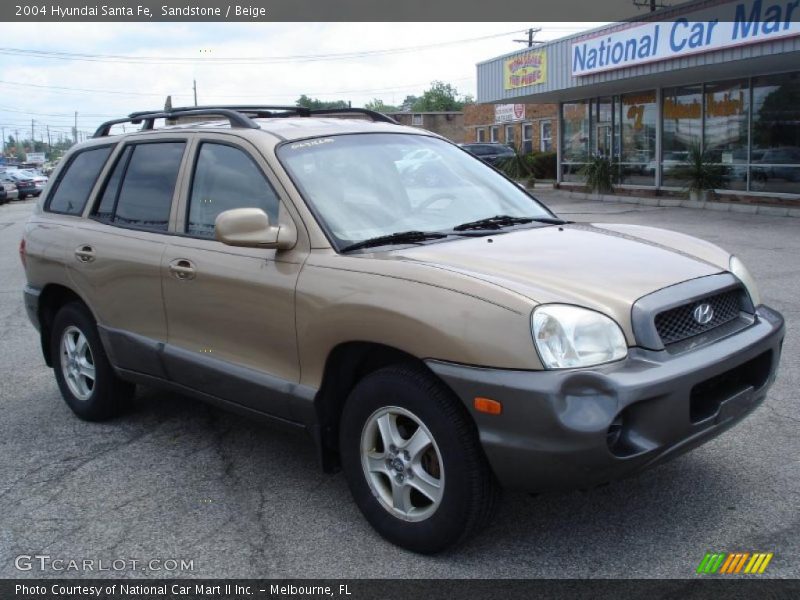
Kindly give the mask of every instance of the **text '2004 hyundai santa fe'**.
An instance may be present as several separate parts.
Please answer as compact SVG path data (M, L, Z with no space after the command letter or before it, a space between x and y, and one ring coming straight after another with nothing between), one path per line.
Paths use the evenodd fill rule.
M705 442L738 422L763 400L777 369L784 332L783 317L761 303L754 281L740 260L710 243L678 233L642 226L576 224L561 220L512 181L447 140L365 110L311 111L295 107L205 107L139 114L103 125L92 140L75 147L62 163L27 224L20 249L27 276L25 302L65 401L79 417L97 421L117 414L138 384L163 386L252 415L262 416L309 431L325 470L343 469L356 503L381 536L415 552L437 552L470 536L491 516L499 487L539 491L589 487L630 475ZM110 135L112 125L143 121L140 132ZM154 128L166 116L172 125Z

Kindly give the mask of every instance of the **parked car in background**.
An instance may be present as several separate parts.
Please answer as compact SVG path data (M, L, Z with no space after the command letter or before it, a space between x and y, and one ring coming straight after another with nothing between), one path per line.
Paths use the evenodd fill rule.
M3 204L7 202L18 198L18 192L17 187L14 181L6 178L0 173L0 204Z
M800 148L791 146L768 149L763 151L757 161L753 161L754 164L752 172L754 180L761 181L776 180L774 179L784 180L788 182L796 182L800 180Z
M18 189L19 199L23 199L30 196L37 197L41 194L49 178L29 170L20 170L9 170L4 174L15 183Z
M496 143L470 143L466 144L461 144L461 147L490 165L497 166L503 161L516 156L513 148L504 144Z

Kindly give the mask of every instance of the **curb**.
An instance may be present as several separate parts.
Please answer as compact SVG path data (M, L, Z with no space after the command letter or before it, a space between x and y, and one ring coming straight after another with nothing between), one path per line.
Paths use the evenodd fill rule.
M715 201L697 202L685 199L664 197L633 197L610 195L584 194L552 189L552 195L558 197L577 200L632 204L654 207L676 207L727 212L783 217L800 218L800 207L785 207L757 204L744 204L728 202ZM544 196L550 195L551 190L533 188L529 190L533 193L540 192Z

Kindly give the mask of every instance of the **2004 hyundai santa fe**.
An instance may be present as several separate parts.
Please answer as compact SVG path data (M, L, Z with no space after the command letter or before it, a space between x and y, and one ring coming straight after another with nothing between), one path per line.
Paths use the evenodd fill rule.
M686 235L643 226L569 223L560 219L512 181L448 141L366 110L330 111L248 106L176 109L169 113L139 113L108 123L67 155L26 227L20 250L27 274L26 305L65 400L78 417L94 421L116 415L138 384L163 386L252 415L265 416L309 431L326 471L342 467L357 505L377 531L392 542L421 553L441 550L475 532L491 514L499 486L534 491L591 487L630 475L705 442L738 422L763 400L777 369L784 332L783 317L761 303L752 278L740 260L714 245ZM143 123L137 132L110 136L113 124Z

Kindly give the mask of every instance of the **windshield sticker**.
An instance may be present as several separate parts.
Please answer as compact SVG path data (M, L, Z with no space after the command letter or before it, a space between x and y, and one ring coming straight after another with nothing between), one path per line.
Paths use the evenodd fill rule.
M325 138L321 139L315 139L302 142L295 143L290 146L291 150L296 150L315 146L323 144L332 143L335 141L333 138Z

